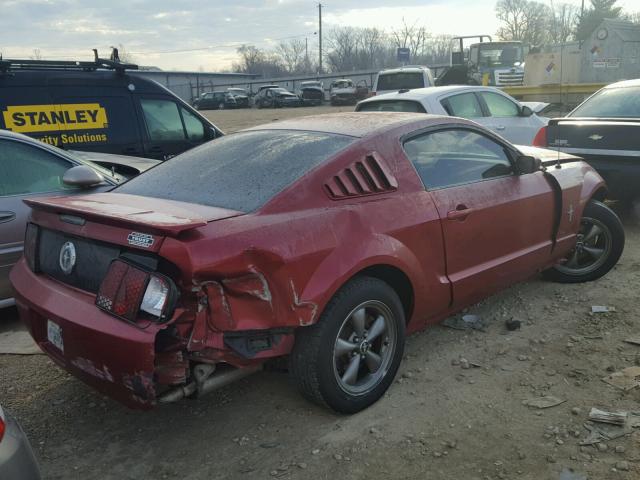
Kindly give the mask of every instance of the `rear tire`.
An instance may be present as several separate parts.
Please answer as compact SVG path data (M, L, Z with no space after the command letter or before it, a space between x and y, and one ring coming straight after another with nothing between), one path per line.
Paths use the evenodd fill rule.
M387 284L379 279L368 277L357 277L341 288L327 305L317 324L297 329L294 348L290 358L290 371L292 379L304 396L315 403L326 406L340 413L355 413L373 404L386 392L395 377L403 355L405 330L405 318L402 304L396 292Z
M625 242L625 234L623 226L617 215L606 205L593 199L587 205L583 213L576 246L566 258L564 263L558 264L543 273L544 278L561 283L578 283L590 281L600 278L611 270L618 261L623 251Z

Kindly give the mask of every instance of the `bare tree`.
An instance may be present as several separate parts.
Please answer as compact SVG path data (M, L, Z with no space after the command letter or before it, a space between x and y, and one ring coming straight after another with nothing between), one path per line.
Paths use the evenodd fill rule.
M405 19L403 17L402 24L399 28L391 30L391 35L397 48L409 48L411 53L415 57L419 57L423 55L425 51L425 47L428 36L429 36L425 26L417 26L417 24L409 25L407 24Z
M35 48L34 50L33 48L33 54L30 58L33 60L42 60L43 57L39 48Z
M575 33L579 19L579 10L577 6L564 3L554 5L553 0L551 0L551 4L550 11L551 15L548 22L549 26L548 31L548 41L555 43L565 43L575 38Z
M548 20L552 15L550 8L543 4L535 1L525 0L499 0L495 6L496 15L502 24L498 31L498 35L505 40L520 40L535 45L539 45L545 42L548 36Z
M305 42L300 39L292 39L287 42L280 43L277 48L275 53L279 58L283 66L288 73L303 73L306 67L305 62L306 59L305 54Z

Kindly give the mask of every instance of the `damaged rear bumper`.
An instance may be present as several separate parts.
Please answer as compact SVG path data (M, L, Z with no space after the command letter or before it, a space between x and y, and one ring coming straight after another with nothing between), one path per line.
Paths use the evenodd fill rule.
M22 320L28 327L32 336L40 348L59 365L91 386L131 408L146 409L156 404L156 389L154 380L155 362L155 335L164 327L150 323L146 328L138 328L97 309L94 304L95 296L70 288L42 275L35 275L27 266L25 260L21 259L12 271L10 277L16 291L16 303Z

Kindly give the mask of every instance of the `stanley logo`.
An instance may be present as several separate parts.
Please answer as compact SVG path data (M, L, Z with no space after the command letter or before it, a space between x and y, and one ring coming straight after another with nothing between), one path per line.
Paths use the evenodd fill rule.
M88 103L86 104L31 105L9 106L2 112L6 129L16 132L26 133L39 132L96 129L103 129L109 127L105 109L97 103Z

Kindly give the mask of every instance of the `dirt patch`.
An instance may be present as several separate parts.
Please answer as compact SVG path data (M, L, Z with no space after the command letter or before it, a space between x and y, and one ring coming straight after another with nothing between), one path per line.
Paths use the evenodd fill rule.
M231 133L257 125L269 123L280 120L304 116L338 112L351 112L355 110L353 106L334 106L324 105L325 106L290 108L268 109L257 109L211 110L200 112L225 133Z
M596 446L579 446L590 432L584 427L591 406L606 410L640 410L640 387L626 392L605 383L601 378L640 362L640 346L623 341L640 333L637 305L640 282L640 226L630 214L626 214L627 246L618 266L604 278L585 285L559 285L536 279L513 287L467 310L484 318L486 329L463 331L436 326L409 338L401 371L386 396L368 410L352 416L339 416L305 402L289 384L285 373L259 373L211 395L142 413L130 411L93 391L42 356L0 356L0 402L17 416L35 445L46 479L301 479L356 479L365 478L438 479L640 479L640 430ZM208 112L209 116L227 131L294 114L319 113L325 108ZM561 403L546 409L524 405L543 397L556 397ZM592 305L616 307L615 313L591 313ZM508 331L504 323L511 318L521 322L520 330Z

